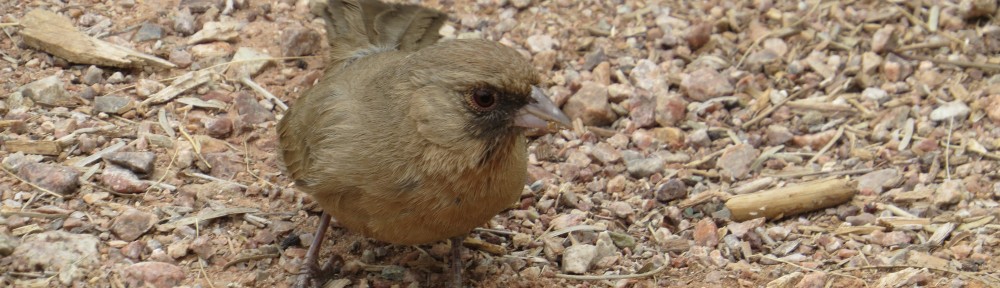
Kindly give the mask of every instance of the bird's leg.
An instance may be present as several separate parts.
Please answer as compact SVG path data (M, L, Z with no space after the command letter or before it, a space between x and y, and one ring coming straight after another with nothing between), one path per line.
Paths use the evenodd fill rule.
M320 217L320 222L313 240L308 251L302 268L300 272L305 272L300 274L295 287L302 288L320 286L314 280L316 272L318 272L318 258L326 231L330 223L331 216L324 211Z
M462 275L464 266L462 263L461 255L462 243L466 237L464 235L451 238L451 265L452 279L451 288L462 288L463 279Z

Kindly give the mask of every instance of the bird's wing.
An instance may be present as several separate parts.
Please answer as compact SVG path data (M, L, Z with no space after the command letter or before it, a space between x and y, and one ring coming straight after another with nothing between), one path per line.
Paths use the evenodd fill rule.
M389 4L374 0L328 0L322 16L327 24L327 38L331 47L330 60L330 67L338 67L337 63L350 63L357 59L377 52L393 50L414 51L437 42L442 37L438 32L446 19L446 15L438 11L414 5L402 4Z

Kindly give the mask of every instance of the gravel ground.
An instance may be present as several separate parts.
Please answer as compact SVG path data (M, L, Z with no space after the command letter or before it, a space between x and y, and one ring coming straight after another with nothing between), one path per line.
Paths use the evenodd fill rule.
M441 32L447 38L488 38L518 49L537 66L552 97L575 120L574 127L549 134L533 133L526 186L520 201L475 231L466 244L466 277L476 287L737 287L999 287L1000 169L1000 12L997 0L847 1L647 1L433 0L422 3L451 15ZM324 22L310 12L309 0L13 1L0 2L0 160L0 287L288 287L292 284L318 221L318 209L282 175L276 155L275 125L286 106L323 74ZM387 245L335 228L322 256L341 255L348 264L326 287L437 287L447 282L448 243L418 246ZM45 27L65 29L45 35Z

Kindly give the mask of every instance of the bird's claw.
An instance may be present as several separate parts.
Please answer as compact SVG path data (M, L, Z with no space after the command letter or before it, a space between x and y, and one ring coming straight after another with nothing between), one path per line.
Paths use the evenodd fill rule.
M344 262L343 258L338 255L332 255L330 259L321 268L315 263L304 263L302 269L302 273L299 275L294 287L299 288L316 288L321 287L326 283L334 278L335 275L339 275L343 266Z

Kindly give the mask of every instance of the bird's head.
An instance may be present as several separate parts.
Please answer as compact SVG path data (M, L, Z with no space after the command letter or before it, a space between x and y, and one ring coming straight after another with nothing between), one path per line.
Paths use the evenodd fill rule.
M523 137L525 128L546 128L549 120L565 126L570 126L570 120L537 86L540 80L537 73L529 61L515 50L493 41L479 40L452 40L438 43L420 50L405 59L411 82L416 88L413 94L411 114L417 121L417 130L424 137L438 145L461 147L477 146L487 150L495 150L497 145ZM466 145L471 143L478 143L483 145Z

